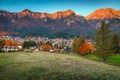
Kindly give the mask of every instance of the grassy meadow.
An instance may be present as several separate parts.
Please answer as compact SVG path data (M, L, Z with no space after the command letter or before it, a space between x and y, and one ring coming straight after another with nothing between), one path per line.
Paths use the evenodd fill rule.
M0 56L0 80L120 80L120 67L115 66L103 63L104 62L95 61L84 58L76 55L70 54L61 54L45 52L39 51L41 52L26 53L22 52L8 53L1 53ZM93 56L93 58L97 59L97 58ZM108 62L112 62L110 61L108 58ZM113 58L115 57L110 57Z
M106 59L105 63L116 66L120 67L120 54L113 54L109 56L106 58ZM91 54L83 56L85 58L96 61L102 61L102 60L95 56Z

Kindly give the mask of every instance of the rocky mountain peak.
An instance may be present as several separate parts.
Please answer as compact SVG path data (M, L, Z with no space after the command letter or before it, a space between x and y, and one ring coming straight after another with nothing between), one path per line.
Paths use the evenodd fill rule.
M71 10L68 10L64 11L59 11L53 14L52 17L54 19L61 18L65 18L72 15L77 15Z
M29 13L32 12L28 9L25 9L21 12L25 13Z
M105 8L101 8L93 12L87 16L86 15L86 19L90 20L93 19L91 20L99 19L97 20L101 19L114 18L120 18L120 12L117 10L111 8L107 8L103 9Z

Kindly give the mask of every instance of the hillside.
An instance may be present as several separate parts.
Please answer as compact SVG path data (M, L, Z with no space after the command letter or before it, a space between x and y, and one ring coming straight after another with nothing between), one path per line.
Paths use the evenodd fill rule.
M120 67L117 67L113 66L100 62L93 61L86 59L83 58L79 56L73 55L63 54L59 54L44 52L25 53L24 53L21 52L17 53L11 53L7 54L3 53L0 54L0 80L36 80L119 80L120 78Z

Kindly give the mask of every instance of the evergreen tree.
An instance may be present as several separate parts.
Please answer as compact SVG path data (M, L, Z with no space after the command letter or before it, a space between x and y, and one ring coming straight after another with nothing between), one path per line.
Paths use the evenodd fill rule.
M72 45L72 52L77 53L77 44L78 38L76 37L74 37Z
M25 41L23 47L24 48L30 49L28 48L32 47L35 47L37 45L35 41Z
M119 38L118 34L113 34L112 37L111 44L111 48L113 52L114 53L118 53L119 51Z
M80 36L80 38L75 37L73 41L72 48L72 52L78 53L78 50L81 45L85 42L85 38L82 36Z
M108 26L108 24L106 24L103 22L102 22L100 27L97 28L99 29L97 29L95 38L96 40L96 50L95 54L99 57L103 59L105 61L106 61L106 57L111 53L110 45L111 35L111 30Z
M85 38L83 36L80 36L79 40L78 38L78 47L79 47L83 44L85 43Z

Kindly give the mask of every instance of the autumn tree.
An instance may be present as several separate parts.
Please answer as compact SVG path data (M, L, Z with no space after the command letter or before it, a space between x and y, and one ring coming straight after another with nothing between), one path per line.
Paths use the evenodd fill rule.
M118 34L113 34L112 36L111 45L111 49L113 52L114 53L118 53L119 51L119 38Z
M78 52L82 55L88 54L93 52L94 50L94 46L93 48L92 44L89 44L86 42L84 43L79 47Z
M54 47L52 46L51 45L44 42L45 43L41 43L43 44L39 47L41 47L43 51L48 51Z
M95 41L96 39L96 50L95 54L99 57L103 59L105 61L106 61L106 57L111 53L110 45L111 35L111 30L108 26L108 24L105 24L103 21L100 26L98 28L96 32Z
M85 39L83 36L80 36L80 38L75 37L73 41L72 48L72 52L78 53L78 49L83 43L84 45Z
M13 43L12 40L5 40L5 46L12 46Z

